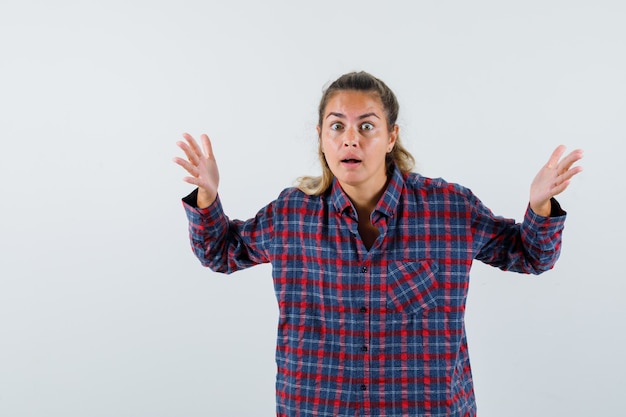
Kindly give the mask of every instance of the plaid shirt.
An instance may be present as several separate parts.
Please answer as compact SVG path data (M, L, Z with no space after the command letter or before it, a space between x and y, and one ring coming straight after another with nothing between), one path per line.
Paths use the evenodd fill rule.
M316 416L475 416L476 409L464 323L464 316L470 269L473 259L507 270L537 274L551 268L558 257L565 214L554 200L552 217L540 217L528 209L522 224L493 215L467 188L412 173L403 175L396 168L385 191L371 216L371 222L381 233L369 251L359 237L357 214L349 199L337 182L322 196L308 196L294 188L288 189L248 221L230 220L223 213L219 199L206 209L196 209L194 192L184 199L193 250L202 263L215 271L229 273L261 263L271 262L279 312L276 360L278 369L276 385L277 417Z

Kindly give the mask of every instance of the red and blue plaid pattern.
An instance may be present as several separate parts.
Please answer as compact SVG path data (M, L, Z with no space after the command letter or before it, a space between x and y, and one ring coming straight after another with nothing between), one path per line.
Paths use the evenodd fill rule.
M383 196L370 218L381 233L369 251L359 237L357 214L350 201L337 182L323 196L308 196L293 188L284 190L278 198L248 221L230 220L223 213L219 199L207 209L196 209L194 193L184 199L193 250L202 263L215 271L228 273L260 263L271 262L275 289L280 311L276 352L277 372L277 417L398 416L475 416L476 408L465 333L464 316L471 263L476 259L506 270L537 274L552 267L558 257L565 214L553 199L555 217L541 218L528 209L522 224L495 216L467 188L411 173L403 175L395 169Z

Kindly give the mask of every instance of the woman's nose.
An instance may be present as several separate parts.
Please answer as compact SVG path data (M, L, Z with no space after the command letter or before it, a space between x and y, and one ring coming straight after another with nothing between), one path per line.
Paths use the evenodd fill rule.
M344 135L344 145L345 147L349 147L351 146L356 147L358 144L358 132L355 132L351 129L347 129Z

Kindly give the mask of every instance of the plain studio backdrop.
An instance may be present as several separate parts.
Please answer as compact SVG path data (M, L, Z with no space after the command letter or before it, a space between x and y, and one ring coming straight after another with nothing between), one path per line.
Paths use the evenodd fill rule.
M171 157L182 154L175 145L183 132L210 134L221 171L220 195L231 218L249 218L303 174L316 174L316 109L324 86L344 72L364 69L383 79L396 92L401 105L400 124L403 139L418 161L418 172L460 183L472 189L495 213L520 219L527 205L529 183L557 145L585 148L584 171L559 199L568 212L562 255L554 270L535 278L474 264L466 321L480 417L551 416L623 416L626 385L624 234L624 145L626 134L626 6L623 1L310 1L9 1L0 2L0 213L0 417L274 416L275 346L277 311L269 265L258 266L227 277L202 268L191 252L181 198L192 190Z

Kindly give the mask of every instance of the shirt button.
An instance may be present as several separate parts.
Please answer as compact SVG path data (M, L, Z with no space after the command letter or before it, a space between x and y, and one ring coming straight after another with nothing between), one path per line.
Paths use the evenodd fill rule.
M362 346L361 349L361 351L366 352L368 349L368 347L366 346Z
M366 273L367 271L367 267L365 266L364 265L361 269L361 273Z
M363 391L367 390L367 386L364 384L363 383L360 387L360 390Z
M365 307L361 307L360 310L361 313L365 313L367 312L367 308Z

